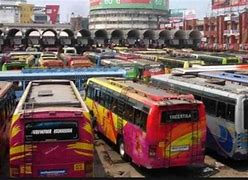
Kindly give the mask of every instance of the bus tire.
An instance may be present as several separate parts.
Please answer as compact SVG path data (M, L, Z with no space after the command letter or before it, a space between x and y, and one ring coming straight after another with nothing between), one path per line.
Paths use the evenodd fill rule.
M118 151L120 155L123 160L128 161L128 156L125 151L123 138L119 138L118 143Z

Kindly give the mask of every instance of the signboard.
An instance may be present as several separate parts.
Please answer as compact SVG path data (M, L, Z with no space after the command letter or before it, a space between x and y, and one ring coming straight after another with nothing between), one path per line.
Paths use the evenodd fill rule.
M243 6L248 4L248 0L212 0L212 9L217 9L226 8L230 7Z
M180 111L172 111L164 112L162 113L162 117L161 121L162 123L171 122L190 121L194 121L198 119L198 111L182 110Z
M167 0L90 0L90 8L91 10L98 9L123 9L121 8L128 9L153 9L164 10L168 10L169 5L169 1Z
M77 123L75 122L68 122L53 121L49 122L35 122L27 123L25 126L25 140L28 141L36 141L63 140L70 140L77 139L78 137Z
M50 18L51 23L54 24L56 23L58 18L59 12L59 10L60 6L58 5L46 5L46 16L47 14Z

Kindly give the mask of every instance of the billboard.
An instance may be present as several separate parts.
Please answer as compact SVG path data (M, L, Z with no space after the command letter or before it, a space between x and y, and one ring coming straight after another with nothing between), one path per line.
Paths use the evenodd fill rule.
M60 6L58 5L46 5L46 15L50 17L50 20L52 24L55 24L58 20L59 14L59 10Z
M138 9L151 9L164 10L168 10L169 4L169 0L90 0L90 8L91 10L98 9Z
M185 20L197 19L196 18L196 11L193 9L170 9L169 12L169 21L177 22L181 22Z
M212 0L212 9L216 9L225 8L232 7L243 6L248 4L248 0Z

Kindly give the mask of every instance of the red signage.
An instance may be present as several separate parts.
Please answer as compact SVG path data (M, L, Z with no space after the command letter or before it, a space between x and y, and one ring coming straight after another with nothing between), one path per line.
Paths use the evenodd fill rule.
M229 7L243 6L248 4L248 0L212 0L212 9L228 8Z
M145 4L149 4L150 2L150 0L120 0L121 3L128 3L133 4L137 3L140 4L138 3L142 4L144 3Z
M50 18L51 23L54 24L56 23L58 17L59 11L60 6L58 5L46 5L46 13Z
M101 0L90 0L90 6L96 6L100 5Z

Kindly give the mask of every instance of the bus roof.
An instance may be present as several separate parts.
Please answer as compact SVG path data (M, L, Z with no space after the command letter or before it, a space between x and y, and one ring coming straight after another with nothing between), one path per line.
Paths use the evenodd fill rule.
M113 91L115 91L119 93L129 97L143 103L143 104L150 105L159 105L159 106L175 104L190 104L194 99L192 95L182 95L170 90L166 90L162 89L142 83L135 82L121 78L92 78L88 81L92 81Z
M0 98L2 98L11 87L12 85L12 83L3 81L0 81Z
M168 75L157 75L152 77L151 79L156 81L165 82L176 83L180 86L183 86L199 91L207 92L210 97L211 95L209 94L216 94L221 95L227 97L236 99L237 95L243 95L248 93L248 87L232 83L227 83L226 81L225 85L220 85L212 83L210 83L209 79L207 79L190 75L191 76L185 75L187 76L175 76L170 74Z
M80 95L72 81L66 80L42 80L38 81L34 81L30 82L23 95L23 96L20 101L21 107L19 107L23 110L32 108L34 109L38 108L57 107L83 108L83 110L87 110L87 109L83 101L81 100ZM28 105L30 106L25 106Z
M193 61L201 61L201 59L197 59L193 57L161 57L160 56L159 61L167 60L168 61L177 61L179 62L190 61L188 62Z

